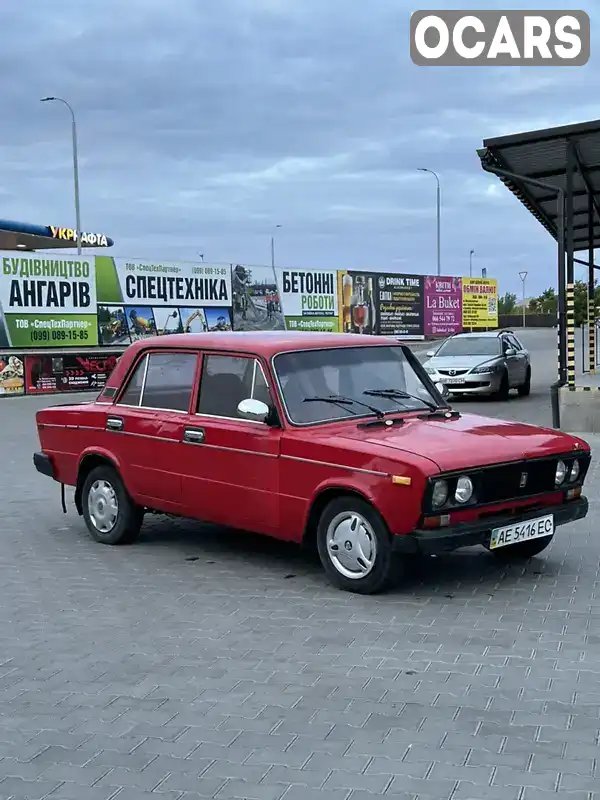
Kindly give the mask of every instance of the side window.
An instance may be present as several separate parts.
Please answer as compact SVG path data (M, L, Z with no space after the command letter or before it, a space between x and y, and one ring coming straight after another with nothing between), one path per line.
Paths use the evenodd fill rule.
M240 402L251 397L259 399L268 404L271 402L270 393L259 363L254 359L246 357L206 355L204 359L199 394L198 413L217 417L238 418L237 408Z
M502 353L505 354L507 350L511 348L512 345L510 343L507 337L503 336L501 340L502 346Z
M148 367L142 395L141 407L180 411L188 411L193 388L197 361L197 355L193 353L163 352L149 355Z
M253 385L249 396L253 399L259 400L269 406L272 404L272 399L270 391L266 381L264 373L261 364L256 360L254 360L254 364Z
M133 373L123 394L118 402L121 404L133 406L139 406L148 357L146 354L139 362Z
M510 335L508 338L510 343L510 346L514 348L517 352L521 352L523 348L518 339L514 335Z

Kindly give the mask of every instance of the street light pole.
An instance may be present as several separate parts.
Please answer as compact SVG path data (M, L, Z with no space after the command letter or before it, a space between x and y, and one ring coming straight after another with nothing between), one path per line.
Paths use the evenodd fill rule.
M472 271L472 266L473 256L475 253L474 249L471 249L469 253L469 277L472 277L473 272Z
M525 288L525 284L528 273L527 271L522 271L518 274L522 282L522 324L523 330L526 326L526 311Z
M41 99L41 102L59 102L66 106L71 114L72 124L73 173L74 177L75 212L76 218L77 252L79 256L82 253L81 242L81 232L79 184L78 155L78 147L76 117L73 108L67 101L62 98L56 97L46 97Z
M271 237L271 265L273 270L275 270L275 238L273 234ZM276 228L280 228L282 227L279 223L274 227Z
M427 168L418 168L418 171L426 172L431 174L435 177L437 186L436 195L436 217L437 239L437 275L441 276L441 193L440 180L438 174L432 170Z

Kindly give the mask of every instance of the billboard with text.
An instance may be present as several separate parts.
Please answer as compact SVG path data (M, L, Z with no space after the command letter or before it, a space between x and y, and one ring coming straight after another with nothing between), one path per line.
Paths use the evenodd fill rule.
M153 262L144 260L96 256L99 343L104 346L125 346L133 341L151 336L175 333L191 333L231 329L232 277L230 265L215 266L185 262Z
M0 255L0 350L4 347L18 349L97 345L95 261L94 257L63 255L27 254L17 251L2 251Z

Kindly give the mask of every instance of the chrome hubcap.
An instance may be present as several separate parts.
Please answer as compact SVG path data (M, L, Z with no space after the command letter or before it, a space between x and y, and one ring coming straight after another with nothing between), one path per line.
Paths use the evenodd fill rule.
M101 533L109 533L114 527L116 523L118 515L118 502L115 491L110 483L105 480L97 480L91 485L88 495L88 512L93 525Z
M345 577L351 579L361 579L370 573L375 563L377 548L374 531L366 519L361 515L355 512L347 511L337 515L329 524L326 535L327 551L331 562L338 572Z

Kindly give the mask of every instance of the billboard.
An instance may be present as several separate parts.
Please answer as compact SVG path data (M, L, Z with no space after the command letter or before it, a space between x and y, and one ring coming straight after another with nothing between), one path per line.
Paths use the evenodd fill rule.
M340 271L337 276L340 313L340 323L339 330L346 333L373 334L378 331L377 292L375 284L376 275L368 273L351 271Z
M494 328L498 326L498 288L496 279L478 278L462 278L462 324L464 329L487 328Z
M0 254L1 261L0 280L0 347L20 349L29 348L58 348L74 346L97 346L96 297L96 286L94 257L63 255L27 254L17 251L5 251Z
M82 353L78 354L67 353L59 355L53 354L25 355L25 389L27 394L50 394L64 392L73 392L94 390L99 391L105 384L109 376L116 365L118 356L109 353L101 354Z
M133 341L152 336L175 333L192 333L232 329L231 309L232 295L232 276L230 266L215 266L183 262L154 263L143 260L96 256L96 269L99 343L103 346L125 346Z
M426 276L424 282L424 336L447 336L459 333L462 329L462 281L458 277Z
M388 336L397 336L406 339L422 339L424 335L423 331L424 321L424 276L418 275L400 275L396 273L379 273L376 280L377 288L377 310L379 321L377 333Z
M25 391L24 369L23 354L16 355L12 353L0 353L0 397L7 396L23 395Z
M193 262L160 262L104 256L41 255L8 250L0 254L0 366L5 351L25 352L29 349L79 350L90 347L124 347L136 340L161 334L237 330L292 330L373 334L420 340L426 336L448 336L465 329L492 328L498 325L498 287L495 279L391 273L387 272L301 269L233 264L215 265Z
M281 308L285 317L285 325L288 330L339 332L339 320L337 278L337 272L333 270L292 270L276 268L275 272Z
M232 303L233 325L235 330L249 331L264 330L285 330L285 323L275 271L272 267L258 266L244 266L238 264L232 267Z

